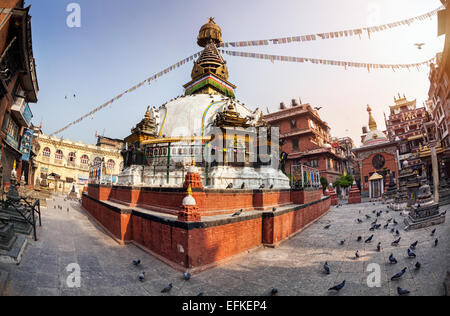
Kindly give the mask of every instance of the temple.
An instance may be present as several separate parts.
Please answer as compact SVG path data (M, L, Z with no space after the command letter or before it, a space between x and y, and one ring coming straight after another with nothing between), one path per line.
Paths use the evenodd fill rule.
M101 184L90 178L88 189L83 195L82 204L87 213L119 243L133 243L176 269L194 272L207 269L264 245L272 247L287 239L328 212L333 197L324 196L319 181L319 170L310 167L304 168L304 185L292 188L289 179L282 170L284 153L280 153L279 129L269 127L261 111L254 111L235 98L235 86L228 81L228 69L217 48L222 42L221 28L210 18L201 29L198 38L198 44L205 49L194 63L190 82L184 86L186 90L185 95L174 99L158 108L148 107L142 120L131 129L131 134L125 138L125 147L121 153L124 159L124 168L116 185Z
M131 135L126 138L127 149L124 153L125 169L119 177L119 184L150 187L178 187L182 185L188 167L195 161L205 187L223 189L229 186L250 188L269 187L277 189L289 189L289 179L278 167L280 154L278 145L271 146L272 139L278 135L271 135L261 110L253 111L235 98L235 86L228 81L229 75L225 61L216 47L222 43L222 33L220 28L212 18L199 30L198 45L205 48L194 64L190 82L185 85L185 95L172 100L158 108L148 108L144 118L132 131Z

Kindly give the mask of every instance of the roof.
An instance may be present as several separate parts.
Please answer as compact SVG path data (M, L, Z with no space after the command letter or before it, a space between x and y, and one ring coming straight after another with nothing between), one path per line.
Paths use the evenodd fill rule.
M369 179L369 181L371 181L383 179L383 177L379 174L378 173L374 173Z

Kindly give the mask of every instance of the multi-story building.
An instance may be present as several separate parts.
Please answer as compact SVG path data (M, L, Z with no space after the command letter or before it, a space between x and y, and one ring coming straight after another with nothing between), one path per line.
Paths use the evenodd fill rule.
M298 104L296 100L292 100L292 106L288 108L281 102L280 111L266 115L265 118L269 125L280 128L280 140L282 145L281 150L288 154L285 170L290 175L292 166L304 164L319 170L321 175L326 178L329 183L335 182L342 174L344 170L343 165L343 156L339 154L337 149L332 147L330 143L330 128L326 122L321 119L317 109L313 109L310 104Z
M439 158L442 174L448 177L450 174L450 146L449 129L450 117L449 113L450 101L450 27L450 8L447 0L440 0L446 8L438 12L438 36L446 35L443 53L436 55L436 63L431 65L429 77L430 83L428 109L432 117L437 135L436 136L441 146L442 153Z
M32 171L33 167L30 162L32 140L33 136L33 130L31 126L32 113L28 104L37 102L38 87L35 68L35 61L33 56L31 28L31 18L29 14L30 7L24 8L24 0L2 0L0 6L0 120L1 124L0 135L0 169L2 169L2 180L4 185L9 186L9 178L15 161L18 175L24 175L26 182L30 183L32 178Z
M113 149L61 139L40 134L37 148L38 152L36 161L37 163L37 170L34 181L36 187L40 187L51 191L63 193L69 192L75 183L77 190L88 183L89 177L89 167L92 165L99 165L103 160L104 172L102 181L106 183L117 183L117 176L123 168L123 159L119 149Z
M115 150L122 150L124 146L125 142L123 140L119 139L114 139L103 136L98 136L97 139L97 146L103 148Z
M425 107L421 107L417 108L416 104L416 100L408 101L406 96L401 97L399 94L398 99L394 97L395 104L390 107L390 112L389 119L385 120L388 138L392 141L397 141L399 154L398 160L400 169L406 159L413 168L420 169L423 164L419 158L414 159L417 155L417 154L424 145L424 139L422 129L422 127L431 119Z
M343 167L345 171L349 174L354 175L355 173L356 157L352 149L355 147L354 142L350 137L345 137L341 138L331 138L332 145L333 149L334 147L338 153L343 157Z

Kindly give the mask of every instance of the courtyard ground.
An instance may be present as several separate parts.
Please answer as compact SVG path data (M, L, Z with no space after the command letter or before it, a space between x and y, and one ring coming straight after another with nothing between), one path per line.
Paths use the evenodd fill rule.
M399 213L387 210L386 205L369 203L332 207L329 213L297 235L276 248L262 248L228 263L193 276L190 281L184 281L181 273L175 270L133 245L120 246L99 228L86 214L78 203L58 198L49 200L47 209L43 209L43 227L38 230L39 241L30 241L21 264L17 266L0 264L1 275L9 277L2 295L105 295L109 296L160 295L163 288L172 282L173 288L169 295L195 296L202 292L206 295L254 296L269 295L272 288L277 288L280 296L301 295L397 295L397 286L411 291L411 295L444 295L443 283L446 273L450 268L450 221L438 226L408 232L404 231L403 219ZM390 245L397 237L390 231L394 226L390 224L388 229L381 228L373 232L369 231L370 225L376 218L372 211L384 210L377 222L383 225L392 217L400 224L394 227L400 231L401 242L397 247ZM66 281L70 274L65 268L72 263L78 263L81 269L81 288L68 288ZM367 284L369 274L366 270L371 263L377 263L381 270L381 287L370 288ZM415 251L417 259L407 258L407 249L416 239L419 243ZM342 282L346 279L346 285L340 293L329 292L328 288ZM391 277L404 268L408 268L406 274L398 281L391 281ZM323 271L323 264L327 261L332 272L327 276ZM397 265L388 263L388 258L391 252L398 261ZM140 282L137 275L142 271L146 272L146 282ZM143 263L136 268L131 262L138 257ZM373 233L374 237L370 244L363 241ZM418 260L423 265L417 272L414 266ZM383 247L380 253L375 250L379 241ZM435 238L429 235L436 227L437 231ZM434 247L434 242L437 237L439 241L438 247ZM360 259L355 259L355 253L358 249ZM362 236L363 242L357 242L357 236ZM361 224L356 223L357 218L364 220ZM345 245L340 245L340 240L345 240ZM365 215L372 216L368 220Z

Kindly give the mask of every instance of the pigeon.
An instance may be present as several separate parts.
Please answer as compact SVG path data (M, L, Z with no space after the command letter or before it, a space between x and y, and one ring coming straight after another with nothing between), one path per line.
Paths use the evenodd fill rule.
M145 279L145 272L141 272L138 276L139 281L143 282Z
M395 229L393 227L391 230L391 233L394 233L395 231Z
M232 189L233 188L233 184L231 183L227 185L229 186L226 187L226 189Z
M134 260L133 261L133 265L137 266L141 264L141 260L140 259L136 259Z
M314 109L318 111L319 111L324 107L315 107Z
M271 191L274 187L273 183L270 187Z
M435 229L431 232L431 236L434 236L435 232L436 234L436 229Z
M397 246L401 240L401 236L399 239L395 240L392 244L393 246Z
M332 225L328 225L324 227L325 230L329 229L331 226Z
M410 245L410 249L414 250L418 244L418 241L415 241L414 243Z
M362 241L362 237L360 236L358 236L357 240L358 242Z
M393 219L391 218L386 221L389 223L391 223Z
M396 230L396 235L399 236L400 234L399 230Z
M241 215L243 211L243 209L240 210L232 215L232 217L236 217Z
M393 255L392 253L389 257L389 262L392 264L397 264L397 260L396 259Z
M274 212L278 211L277 210L277 208L275 207L271 210Z
M338 292L344 288L346 282L345 279L342 283L328 289L328 291L336 291Z
M374 235L371 235L367 240L366 238L365 243L370 243L373 239Z
M372 226L369 230L369 231L373 232L375 230L376 226Z
M410 294L410 291L403 289L399 287L397 287L397 289L398 295L402 296Z
M416 254L413 252L408 248L407 252L408 256L408 257L412 258L416 258Z
M360 258L359 251L357 250L355 254L355 259L356 259Z
M399 272L391 278L392 281L400 279L406 272L407 268L405 267L404 269Z
M342 246L345 244L345 240L341 240L340 243L341 247Z
M375 226L377 223L378 219L375 220L375 221L370 224L373 226Z
M265 184L263 184L258 188L260 189L264 189L265 188Z
M328 263L329 262L325 262L324 266L323 267L326 273L326 274L330 274L330 269Z
M379 242L377 246L377 251L380 252L381 250L381 242Z
M442 212L441 216L445 217L447 212L448 211L443 211L445 212Z
M372 217L368 215L364 215L366 216L366 219L370 219Z
M278 289L277 288L273 288L271 291L271 296L276 296L274 295L278 294Z
M415 266L416 270L419 270L421 267L421 263L419 262L417 262Z
M357 220L358 224L360 224L364 222L362 220L358 218Z
M440 240L436 239L434 245L436 248L437 246L439 241Z
M245 189L245 183L242 183L241 188L241 189Z
M172 283L171 283L160 292L162 293L166 293L170 292L173 286L172 287Z
M372 213L375 214L376 212L376 210L373 210Z
M204 296L204 294L205 293L201 292L196 296L201 297L199 296Z
M424 43L415 43L414 45L419 49L417 50L422 50L422 47L426 44Z
M394 222L393 220L394 226L398 225L398 223L395 219Z
M389 225L389 223L388 223L384 225L384 229L387 229Z
M191 277L191 274L189 272L185 272L183 275L183 277L185 281L189 281Z

